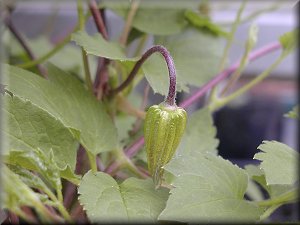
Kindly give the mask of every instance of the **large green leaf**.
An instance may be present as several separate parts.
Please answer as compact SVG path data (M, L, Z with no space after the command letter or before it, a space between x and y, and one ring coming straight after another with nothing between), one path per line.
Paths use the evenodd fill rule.
M243 199L247 186L248 179L247 175L243 170L232 164L228 161L221 158L210 153L204 154L197 154L197 156L182 156L174 159L165 167L167 171L171 172L176 178L172 184L175 188L171 190L171 195L168 200L167 205L163 212L159 215L159 220L167 220L185 222L234 222L241 221L246 222L258 220L262 210L255 204Z
M260 165L265 174L267 183L268 185L277 184L282 184L291 185L295 184L298 180L298 165L299 153L292 149L288 146L282 143L274 141L265 141L258 147L262 152L255 154L254 159L258 159L258 160L262 161Z
M169 193L165 190L155 190L152 180L142 180L134 178L129 178L121 184L118 184L112 177L105 173L100 172L94 173L89 171L83 178L80 184L78 192L80 193L79 200L83 206L89 218L93 222L129 222L127 221L136 222L152 222L156 221L159 214L163 209Z
M132 22L132 26L143 32L156 35L169 35L173 34L178 33L185 27L187 23L184 17L184 8L189 7L193 7L198 3L189 1L182 6L176 7L178 4L171 5L158 1L140 1L139 7L134 17ZM130 6L130 2L126 1L102 1L101 6L111 9L119 15L126 19L128 14Z
M182 90L187 91L187 85L200 86L204 84L214 76L218 71L219 60L221 59L222 47L220 39L212 35L201 32L194 28L189 28L179 34L161 38L157 40L157 44L160 44L166 47L169 51L174 60L177 72L177 90L180 91ZM146 61L142 68L148 81L155 92L165 95L168 93L169 81L167 67L165 62L160 55L155 54Z
M76 42L76 44L84 48L84 50L88 53L86 54L90 54L107 58L115 60L126 61L124 60L130 61L134 61L138 59L136 58L130 58L125 55L124 50L118 43L106 41L101 35L97 33L96 35L92 36L88 35L86 32L82 31L78 31L78 32L72 34L72 40Z
M48 112L63 123L63 125L69 128L73 134L87 150L94 154L110 150L116 146L117 136L116 130L106 112L104 107L92 94L87 91L78 79L66 73L52 65L49 65L48 74L50 81L45 80L30 72L11 66L6 66L5 79L6 89L11 92L16 96L29 100L33 104Z
M188 117L186 130L179 147L178 146L177 155L193 154L194 152L198 153L209 152L217 152L217 147L219 143L218 139L215 138L217 130L213 124L213 120L211 114L207 108L205 108L195 112L190 116Z
M8 155L10 150L33 150L38 148L47 153L53 151L55 161L60 169L64 170L68 165L73 170L75 169L77 149L78 147L78 142L73 137L67 128L63 125L61 121L57 119L42 109L31 103L30 101L22 99L17 96L10 96L8 93L3 98L4 102L3 109L3 115L6 120L5 125L1 131L2 137L6 144L3 149L5 150L1 154Z

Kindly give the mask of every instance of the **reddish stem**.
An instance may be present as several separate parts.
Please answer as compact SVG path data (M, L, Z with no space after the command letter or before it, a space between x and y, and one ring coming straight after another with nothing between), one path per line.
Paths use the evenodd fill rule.
M108 38L108 36L106 28L103 20L98 8L97 4L95 0L91 0L89 4L89 7L95 22L97 29L100 34L102 34L103 38L107 40Z
M138 71L142 65L148 58L150 56L154 53L159 52L164 58L166 62L168 68L170 84L169 87L169 91L167 96L165 102L172 106L175 105L176 89L176 71L173 59L168 51L165 47L158 45L156 45L147 50L142 56L140 60L137 61L127 78L120 86L110 92L113 94L115 94L121 91L129 85L134 78Z
M185 108L191 105L200 98L204 95L213 87L226 78L238 69L240 62L240 60L239 60L228 68L216 76L211 80L199 89L191 96L179 104L179 106ZM249 62L253 61L257 59L262 56L266 55L268 53L276 50L280 48L281 48L281 46L279 42L275 42L270 44L269 44L251 53L248 58Z
M28 56L31 60L35 60L36 58L35 56L27 44L25 40L22 36L21 34L16 28L13 24L11 20L10 15L9 17L4 19L5 24L9 29L12 34L13 34L25 51ZM41 66L42 65L37 64L37 68L42 76L47 79L48 78L46 70Z

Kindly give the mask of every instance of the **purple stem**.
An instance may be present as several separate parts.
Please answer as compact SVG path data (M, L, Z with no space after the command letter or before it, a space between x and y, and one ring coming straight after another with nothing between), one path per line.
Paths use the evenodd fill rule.
M228 68L219 74L215 76L215 77L203 86L191 96L179 104L179 106L185 108L193 104L194 102L207 93L208 89L209 90L221 81L237 70L239 66L240 62L240 60L239 60ZM251 53L248 58L249 62L253 61L258 58L265 55L266 54L280 48L281 46L279 42L276 42L269 44Z
M166 48L157 44L149 49L142 55L141 59L137 61L135 65L125 81L118 87L110 92L113 94L115 94L121 91L129 85L135 76L142 65L146 60L146 59L154 53L157 52L161 53L165 60L168 68L170 82L168 95L167 96L165 102L172 106L175 105L176 89L176 72L174 62L170 54Z
M186 108L191 105L197 100L207 93L208 89L209 90L221 81L237 70L239 66L240 60L239 61L233 64L228 68L222 72L217 75L211 80L206 84L200 88L193 95L189 97L180 104L178 105L181 107ZM251 53L250 54L248 59L250 63L251 62L269 53L281 48L281 44L279 42L275 42L267 45ZM130 158L132 158L139 150L143 145L144 143L144 137L142 136L132 144L132 145L125 149L125 154ZM111 171L110 167L111 169L112 167L115 171L116 170L118 166L116 162L113 162L112 164L107 167L106 172Z

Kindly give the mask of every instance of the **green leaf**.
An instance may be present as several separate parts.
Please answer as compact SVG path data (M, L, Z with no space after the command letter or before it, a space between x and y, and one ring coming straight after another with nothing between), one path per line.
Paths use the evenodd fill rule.
M299 106L297 105L293 107L294 108L283 116L294 119L299 119Z
M211 79L218 71L219 62L221 58L222 48L220 40L216 37L199 31L196 29L190 28L179 34L166 37L162 37L155 42L166 47L174 60L175 65L177 72L177 91L188 91L187 85L197 86L201 86ZM154 92L164 95L168 94L169 80L167 66L161 55L155 54L150 57L144 64L142 68L148 81Z
M221 27L214 23L209 20L211 19L206 16L202 16L192 10L186 10L184 14L185 18L187 19L189 23L198 28L200 28L210 32L210 33L215 35L218 36L222 36L226 37L228 36L228 32L224 31Z
M3 155L8 154L11 149L20 150L32 150L38 148L47 153L53 151L55 161L60 169L64 170L68 165L73 170L75 169L77 149L78 147L78 143L66 127L62 123L62 122L51 115L47 112L33 104L30 101L22 99L17 96L11 96L7 94L3 97L4 102L3 109L3 116L6 120L6 124L1 131L3 139L5 143Z
M203 108L203 109L196 111L192 115L188 117L186 130L181 142L178 148L177 153L179 155L184 155L197 153L212 152L217 152L217 148L219 143L218 139L216 139L216 134L217 130L213 124L212 116L210 112L207 108Z
M284 52L288 53L293 50L296 46L297 45L298 33L298 29L295 29L295 30L285 33L281 36L280 36L279 40L282 46Z
M262 161L260 165L265 174L267 183L268 185L273 184L282 184L291 185L295 184L298 180L298 174L297 172L299 153L292 149L288 146L282 143L274 141L263 141L263 143L258 147L262 152L255 154L254 159L258 159L258 160Z
M133 27L143 32L156 35L170 35L181 32L181 31L187 24L184 18L184 8L186 8L189 3L187 3L182 7L172 7L168 4L164 4L163 2L153 1L140 1L138 9L133 19L132 24ZM101 5L112 10L124 18L126 18L128 14L130 6L130 2L110 1L102 1ZM195 5L198 3L193 3L191 4Z
M197 156L183 156L173 159L169 164L165 166L165 169L173 174L176 178L172 184L175 188L171 190L171 195L167 201L167 205L163 212L159 215L159 220L167 220L185 222L193 222L197 221L206 222L246 222L258 220L261 213L261 209L253 203L243 199L247 186L248 179L247 175L243 170L218 156L208 153L205 154L197 154Z
M89 219L93 222L124 222L128 221L150 222L156 221L159 214L165 206L165 202L168 196L168 192L165 190L155 190L153 182L150 179L146 180L142 180L134 178L129 178L120 185L109 175L101 172L93 173L90 170L83 178L80 184L78 192L80 193L79 200L84 207Z
M49 65L48 70L49 81L46 80L30 72L11 66L6 67L5 81L8 85L6 89L11 92L16 96L29 100L33 104L48 112L50 114L61 121L64 126L68 128L72 133L88 151L95 154L113 149L115 147L117 140L117 135L116 130L111 120L107 114L103 105L97 101L95 97L85 89L81 82L76 78L64 72L53 65Z
M78 32L72 34L72 38L71 39L76 42L76 44L84 48L84 50L88 53L86 54L90 54L110 59L124 61L135 61L139 58L131 58L126 56L124 50L119 43L106 41L101 35L97 33L97 34L93 36L89 36L86 32L82 31L78 31Z

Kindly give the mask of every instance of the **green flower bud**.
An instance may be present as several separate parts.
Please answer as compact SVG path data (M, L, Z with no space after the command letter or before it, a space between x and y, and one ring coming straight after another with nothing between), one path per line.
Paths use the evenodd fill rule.
M145 144L146 148L148 163L148 167L149 171L153 178L156 187L159 187L161 184L163 173L164 171L162 167L170 161L174 154L179 144L185 129L187 117L186 112L183 108L178 107L175 105L171 106L163 102L161 104L152 106L149 108L146 114L144 129Z

